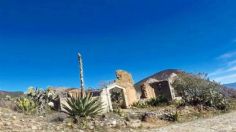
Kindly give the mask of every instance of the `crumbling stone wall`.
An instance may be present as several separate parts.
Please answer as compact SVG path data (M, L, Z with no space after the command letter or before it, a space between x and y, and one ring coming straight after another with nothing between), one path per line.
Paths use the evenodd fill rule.
M157 97L156 96L154 88L152 87L147 83L143 83L141 86L141 90L142 94L141 93L141 98L146 98L149 99Z
M165 81L158 81L150 83L146 82L141 85L141 91L142 93L141 98L148 99L155 98L159 96L162 96L168 99L168 100L172 100L175 99L174 90L172 86L170 85L169 81L163 80Z
M126 93L124 93L127 98L127 102L130 107L133 103L134 103L138 101L136 91L134 87L134 83L132 77L132 75L125 71L121 70L117 70L116 72L116 76L117 78L115 82L118 85L125 88L126 89Z
M139 97L143 99L148 99L155 98L159 96L163 96L170 100L174 100L177 98L175 94L175 90L172 85L172 83L176 80L177 76L177 74L175 73L166 73L165 75L163 71L161 74L156 75L139 82L140 83L136 84L136 89Z

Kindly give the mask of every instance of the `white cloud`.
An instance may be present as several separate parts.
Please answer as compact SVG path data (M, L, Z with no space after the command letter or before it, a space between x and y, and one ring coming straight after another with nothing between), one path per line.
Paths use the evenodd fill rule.
M221 66L221 67L217 69L213 72L209 74L209 76L210 78L216 80L214 81L218 81L224 83L236 82L236 50L229 52L227 52L221 55L216 58L217 60ZM233 38L232 43L236 43L236 39L234 39Z
M221 59L228 59L236 56L236 51L232 52L225 53L223 54L216 58Z
M227 64L229 66L235 65L236 64L236 60L230 60L232 61L228 61Z
M227 63L223 66L225 67L222 67L209 74L209 77L212 79L210 80L214 80L218 82L225 83L223 84L229 83L236 82L236 61L231 61Z
M225 83L223 84L231 83L236 81L236 73L232 74L219 77L212 79L218 82Z
M224 73L224 69L222 68L218 69L217 70L213 72L208 74L210 77L213 76L214 76Z
M218 69L215 71L209 74L209 76L217 76L228 73L235 71L236 71L236 66L230 66L232 67L222 68Z

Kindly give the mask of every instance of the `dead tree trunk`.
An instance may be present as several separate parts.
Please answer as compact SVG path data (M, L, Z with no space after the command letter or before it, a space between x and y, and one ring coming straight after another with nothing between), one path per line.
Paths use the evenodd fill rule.
M83 69L83 64L82 57L80 53L78 53L78 59L80 67L80 78L81 92L81 97L84 97L85 90L84 87L84 82Z

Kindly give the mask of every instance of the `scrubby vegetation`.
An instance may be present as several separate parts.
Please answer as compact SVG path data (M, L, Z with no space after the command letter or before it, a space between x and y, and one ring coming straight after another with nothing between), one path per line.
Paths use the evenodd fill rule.
M49 110L52 108L54 108L54 102L59 99L58 95L54 94L54 92L49 88L45 90L40 89L32 87L30 89L29 87L27 94L26 92L26 96L32 99L37 105L37 113L40 114L44 114ZM51 106L49 105L52 104Z
M205 74L196 74L198 75L190 74L181 74L183 75L179 75L178 79L174 82L173 86L174 86L176 91L178 95L182 97L186 105L194 105L194 106L198 105L202 105L208 107L213 107L220 110L228 110L229 106L229 102L226 96L223 92L223 87L219 84L213 81L210 81Z
M54 109L54 105L55 106L53 102L56 102L54 101L58 100L58 96L53 93L50 89L44 90L32 87L30 87L24 96L17 98L16 101L17 111L25 113L34 113L40 115L45 114L51 110L52 109ZM49 105L52 104L51 106ZM33 111L35 112L32 112Z
M169 103L168 99L163 96L160 96L156 98L153 98L147 101L147 105L154 106L156 106L165 105Z
M160 97L150 99L148 100L141 100L133 104L133 107L142 108L152 107L163 106L170 104L172 102L167 101L169 100L163 96L158 96Z
M143 100L141 100L137 102L132 105L133 107L140 108L145 108L149 107L147 103L147 101Z

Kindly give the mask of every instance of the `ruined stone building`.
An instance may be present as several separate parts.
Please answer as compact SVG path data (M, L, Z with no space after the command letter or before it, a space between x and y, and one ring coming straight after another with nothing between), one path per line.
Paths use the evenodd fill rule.
M172 86L172 84L177 77L177 74L181 73L181 71L172 69L170 70L166 70L153 75L135 84L136 92L137 90L137 95L139 99L148 99L155 98L159 96L163 96L169 100L179 99L178 98L174 89Z
M129 108L135 103L142 99L148 99L155 98L161 96L165 97L169 100L173 100L179 98L177 97L176 96L175 91L171 84L173 83L177 76L177 74L181 73L181 71L175 70L166 70L153 75L141 81L134 85L134 82L131 74L127 72L122 70L118 70L117 72L116 70L116 79L110 83L106 85L101 89L95 90L88 90L85 92L92 94L94 98L99 97L102 103L103 111L103 113L113 111L117 105L121 108ZM64 104L66 104L66 98L69 97L76 96L80 96L81 90L78 88L72 88L68 89L64 88L58 88L54 89L59 96L60 94L60 102Z

